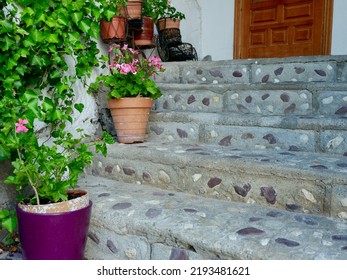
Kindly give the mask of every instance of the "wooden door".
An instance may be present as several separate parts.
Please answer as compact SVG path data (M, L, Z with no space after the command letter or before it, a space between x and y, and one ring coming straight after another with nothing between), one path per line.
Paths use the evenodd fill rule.
M330 55L331 45L332 18L333 0L235 0L235 21L234 44L234 58L288 57L293 56Z

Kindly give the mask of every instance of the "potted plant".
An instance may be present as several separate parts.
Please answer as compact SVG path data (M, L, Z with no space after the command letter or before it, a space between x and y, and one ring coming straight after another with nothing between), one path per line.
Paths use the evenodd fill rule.
M138 50L134 50L127 45L113 44L109 48L109 57L105 58L108 67L110 71L110 75L102 75L98 77L97 82L90 86L95 91L99 91L101 86L107 88L108 107L111 111L114 124L116 129L118 141L122 143L128 143L143 142L145 138L149 113L152 107L153 101L162 95L161 91L151 77L157 74L164 71L160 58L155 56L147 58L143 57Z
M126 16L128 20L137 20L142 18L142 12L143 0L127 0L126 9Z
M154 22L157 26L158 32L166 28L180 28L180 20L185 19L185 15L181 12L177 11L175 7L171 5L171 1L167 0L143 0L143 14L153 18Z
M107 145L114 141L107 133L93 137L84 132L82 128L73 126L75 117L84 111L84 105L76 100L76 96L81 94L75 89L83 87L94 68L100 64L97 58L99 51L95 41L100 35L99 20L105 15L100 12L100 6L105 0L72 2L56 0L46 1L20 0L6 0L0 10L1 32L0 45L1 53L0 60L2 67L0 77L0 161L11 160L13 168L5 182L16 186L19 193L17 211L20 241L24 259L82 259L86 240L92 203L87 197L77 199L83 202L80 209L73 208L71 213L61 209L56 213L46 214L42 212L45 205L51 209L56 204L62 205L70 202L85 192L80 190L76 193L70 191L77 186L78 180L87 165L91 163L95 151L106 155ZM2 226L11 232L16 225L16 219L4 209L1 213ZM40 210L26 210L33 208Z
M125 39L127 35L127 0L100 0L101 2L100 10L101 10L103 16L100 22L100 27L101 37L104 43L108 43L116 41L120 41Z

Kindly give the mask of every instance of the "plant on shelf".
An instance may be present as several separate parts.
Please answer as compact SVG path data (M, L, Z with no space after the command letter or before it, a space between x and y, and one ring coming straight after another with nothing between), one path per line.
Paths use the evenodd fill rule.
M100 31L102 40L106 43L111 42L115 40L120 40L125 39L127 31L127 23L126 10L127 0L100 0L101 10L102 14L100 22Z
M75 188L80 176L93 159L94 152L99 152L106 156L107 145L114 141L108 134L90 136L80 128L74 128L74 118L84 110L84 104L76 102L76 96L80 95L76 88L87 90L88 80L94 68L99 66L99 51L96 41L100 35L99 20L113 13L107 8L100 9L108 0L79 0L75 1L61 0L40 1L32 0L1 0L0 5L0 61L2 66L0 72L0 161L11 160L13 171L4 182L15 185L19 193L20 204L29 206L33 204L42 206L71 199L68 190ZM29 226L22 227L19 218L19 227L24 257L31 258L25 247L23 233L31 234L31 243L45 243L43 234L29 233ZM11 231L15 226L16 221L6 210L2 212L2 225ZM40 253L48 253L48 258L63 257L47 247L41 251L36 246L34 255L42 259L47 258ZM75 231L76 224L72 224L67 235ZM51 238L50 240L62 239L63 235ZM36 226L37 231L43 229Z
M160 19L169 18L178 20L182 20L185 19L185 15L181 12L177 11L175 7L171 5L171 1L167 0L143 0L143 15L146 16L153 18L155 24L157 24L159 20Z
M153 79L154 76L164 71L160 58L156 56L152 56L148 58L143 57L138 50L134 50L126 45L113 44L108 48L109 56L104 58L105 62L107 61L106 66L110 71L110 75L102 75L97 78L97 82L91 85L91 89L96 92L103 88L107 88L107 96L109 109L112 111L113 108L117 109L122 104L127 103L127 107L133 108L138 102L141 107L144 101L146 110L142 113L138 113L138 117L143 116L146 120L138 120L136 119L132 122L125 125L123 120L117 112L112 112L113 119L116 129L119 142L126 143L142 142L144 139L145 131L147 126L148 116L150 110L152 106L153 100L157 99L162 96L162 92ZM133 131L135 135L130 135L132 129L130 129L131 124L137 125L141 122L143 125L138 132L134 127ZM126 126L126 131L121 132L120 126ZM125 116L128 114L124 112Z

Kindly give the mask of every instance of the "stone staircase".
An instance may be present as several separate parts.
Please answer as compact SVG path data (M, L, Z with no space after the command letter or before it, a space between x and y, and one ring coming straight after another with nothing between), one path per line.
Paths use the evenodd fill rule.
M93 259L330 259L347 259L347 56L342 56L298 57L281 59L236 60L232 61L166 63L166 72L156 78L165 95L157 101L151 114L147 142L129 145L117 144L110 146L108 158L97 157L86 178L80 182L82 187L88 188L95 203L86 257Z

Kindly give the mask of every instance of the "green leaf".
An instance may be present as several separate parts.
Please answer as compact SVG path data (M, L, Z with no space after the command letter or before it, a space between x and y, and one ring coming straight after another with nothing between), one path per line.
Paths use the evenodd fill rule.
M77 24L81 21L83 17L83 13L81 12L75 12L72 14L72 18L73 22L75 22Z
M76 103L74 106L74 108L80 112L81 113L82 112L84 108L84 104L80 103Z
M29 36L32 40L32 41L37 42L42 42L44 38L43 33L36 29L34 29Z
M9 216L10 213L9 210L1 210L0 213L0 220L3 219L4 219Z
M91 28L90 25L91 27L91 21L88 19L82 19L84 20L80 21L78 25L81 30L86 33L88 33Z
M92 22L91 25L90 35L94 38L97 39L100 35L100 25L98 23L94 22Z
M4 37L2 40L4 44L1 44L2 46L1 50L4 51L6 51L10 49L13 43L14 45L15 41L10 38L11 37L5 36Z
M27 107L31 112L29 112L35 116L35 117L39 118L40 116L40 111L38 105L38 100L36 99L34 100L30 100L32 101L28 102Z
M49 34L49 36L45 39L50 43L59 43L59 39L58 34L54 33L53 34Z
M31 62L33 66L34 65L41 67L45 65L45 60L42 56L34 55Z
M52 117L52 121L61 120L63 120L63 116L64 116L63 112L60 110L55 110Z
M0 26L1 26L0 30L0 34L7 33L13 30L13 23L8 21L9 20L0 20Z
M27 102L30 102L32 100L36 100L39 94L39 91L37 90L29 89L28 91L27 89L23 95L23 99Z
M62 76L61 72L57 70L55 70L50 74L50 78L53 79L61 78Z
M7 218L2 221L2 226L11 233L16 229L18 222L16 216L11 216Z
M60 13L57 20L58 22L59 23L66 26L69 26L69 21L67 17L64 13Z
M80 37L80 33L76 32L72 32L68 34L68 38L70 42L71 41L74 45L75 42L79 41Z
M43 104L42 102L42 107L45 112L48 112L54 109L55 106L54 105L53 101L47 97L45 97Z

